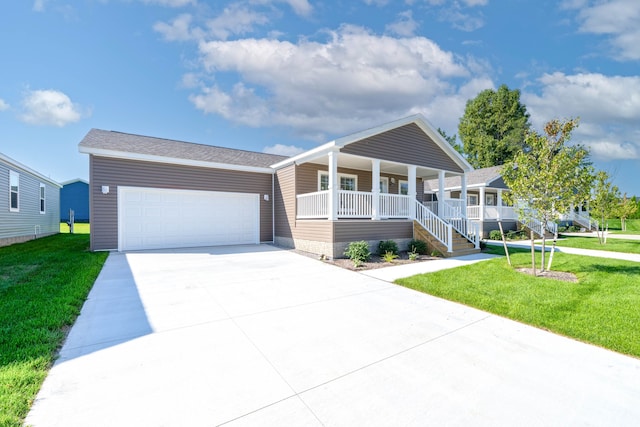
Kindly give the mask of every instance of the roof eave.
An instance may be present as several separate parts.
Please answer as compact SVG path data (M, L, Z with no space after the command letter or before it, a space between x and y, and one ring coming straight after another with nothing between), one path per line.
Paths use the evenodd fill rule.
M47 177L31 168L11 158L1 153L0 154L0 160L10 164L17 168L22 170L40 179L60 188L62 188L62 185L56 181L52 179Z
M269 167L263 167L222 163L170 157L152 155L104 149L79 145L79 152L85 154L118 159L142 161L172 164L177 164L185 166L190 166L246 172L273 174L273 169Z

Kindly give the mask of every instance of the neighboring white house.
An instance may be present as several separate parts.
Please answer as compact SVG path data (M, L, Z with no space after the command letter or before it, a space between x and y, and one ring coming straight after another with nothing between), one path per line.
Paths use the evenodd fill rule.
M1 153L0 154L0 246L4 246L54 234L59 232L60 210L60 184Z

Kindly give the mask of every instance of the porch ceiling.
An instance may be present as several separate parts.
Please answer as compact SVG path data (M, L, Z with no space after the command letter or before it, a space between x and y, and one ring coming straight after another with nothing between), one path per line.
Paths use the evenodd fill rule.
M372 158L361 157L342 153L338 153L338 167L367 171L372 171ZM381 174L398 175L407 176L407 164L393 162L381 160L380 168ZM438 170L429 168L419 167L417 169L416 176L425 180L430 179L438 178ZM320 164L328 167L328 156L322 156L311 161L308 163Z

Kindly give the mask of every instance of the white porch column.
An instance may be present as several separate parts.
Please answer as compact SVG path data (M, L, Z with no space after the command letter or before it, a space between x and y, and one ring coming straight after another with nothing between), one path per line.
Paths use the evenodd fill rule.
M460 197L463 202L462 201L462 206L463 214L464 214L466 218L468 214L467 205L467 176L465 172L461 177L461 193Z
M372 159L372 216L371 220L380 220L380 159Z
M502 189L498 189L497 192L497 210L498 220L502 220L503 215L502 214L502 208L503 210L502 201Z
M480 213L479 214L480 218L479 219L481 222L484 221L485 213L485 187L480 187L479 190L479 209Z
M441 170L439 172L438 185L439 183L438 192L438 211L437 213L440 218L444 217L444 187L445 175L445 171Z
M328 152L328 166L329 180L328 185L330 194L328 200L328 209L329 213L328 220L337 220L338 208L338 192L339 186L337 170L337 152Z
M410 219L416 219L416 205L415 207L417 191L416 190L416 182L417 166L413 165L408 165L408 195L410 196L409 209L409 213Z

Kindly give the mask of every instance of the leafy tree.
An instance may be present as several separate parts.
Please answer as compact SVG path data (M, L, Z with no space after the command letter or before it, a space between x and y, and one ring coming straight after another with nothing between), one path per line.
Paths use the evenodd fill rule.
M610 177L605 171L599 171L596 175L595 180L595 184L592 192L590 204L590 213L599 220L599 225L597 233L600 244L606 244L605 235L604 236L606 219L615 216L618 205L618 201L620 197L618 187L612 184Z
M436 129L440 135L459 153L463 155L464 155L464 151L462 147L457 141L457 135L454 134L453 136L448 136L445 131L440 128Z
M534 219L544 224L558 220L560 215L568 212L572 205L588 199L593 179L592 167L588 159L590 153L580 145L567 145L573 130L578 124L578 119L562 121L555 119L547 123L544 128L545 136L533 131L527 133L526 140L529 150L520 152L502 168L502 177L511 191L504 196L518 207L519 218L527 222ZM542 272L544 269L546 240L543 235L542 252ZM547 268L551 269L552 257Z
M530 127L529 118L525 105L520 102L520 90L511 90L505 85L501 85L497 91L490 89L480 92L474 99L467 101L464 114L459 123L458 130L464 151L470 164L476 168L488 167L503 164L525 149L525 136Z
M619 201L617 212L617 216L621 219L621 227L622 231L626 231L626 220L632 217L632 216L638 209L638 204L632 199L627 197L626 192L623 197Z

